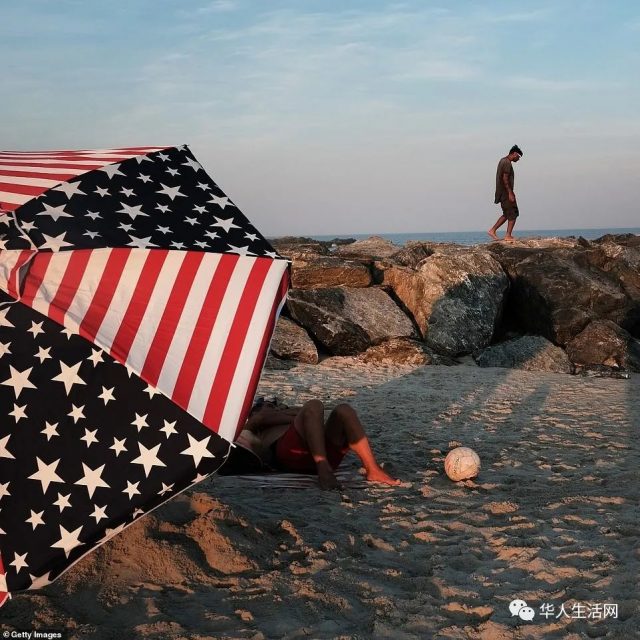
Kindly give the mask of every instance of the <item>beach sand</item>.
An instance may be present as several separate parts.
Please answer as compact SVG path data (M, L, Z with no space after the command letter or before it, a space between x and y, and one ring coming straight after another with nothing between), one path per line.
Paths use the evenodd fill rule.
M345 459L343 490L323 493L311 478L295 489L259 479L213 477L149 515L72 568L62 579L40 591L14 597L0 612L2 629L63 631L63 638L391 638L519 639L532 638L640 638L639 576L640 375L622 380L473 367L370 367L353 358L331 358L316 366L298 365L288 370L265 370L260 387L261 394L275 394L292 405L317 396L330 406L348 400L359 410L380 459L404 483L397 488L365 484L353 455ZM474 448L483 462L477 480L454 484L443 475L443 457L456 443ZM618 604L617 617L580 619L582 605ZM511 615L508 604L522 598L536 611L532 622ZM555 608L547 619L539 612L544 602Z

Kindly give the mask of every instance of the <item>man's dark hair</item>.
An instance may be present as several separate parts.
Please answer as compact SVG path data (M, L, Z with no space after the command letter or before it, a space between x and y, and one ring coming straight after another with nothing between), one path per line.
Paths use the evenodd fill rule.
M510 150L509 153L517 152L520 156L523 156L523 152L522 151L518 146L519 145L513 145Z

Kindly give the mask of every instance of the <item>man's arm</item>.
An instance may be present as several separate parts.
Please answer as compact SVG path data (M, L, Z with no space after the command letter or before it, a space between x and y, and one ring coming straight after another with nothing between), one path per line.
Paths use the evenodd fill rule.
M515 195L511 188L509 178L509 173L505 171L502 175L503 184L507 192L508 196L510 202L515 202Z
M259 433L268 428L281 425L290 424L297 412L292 409L281 410L265 407L250 416L243 428L254 433Z

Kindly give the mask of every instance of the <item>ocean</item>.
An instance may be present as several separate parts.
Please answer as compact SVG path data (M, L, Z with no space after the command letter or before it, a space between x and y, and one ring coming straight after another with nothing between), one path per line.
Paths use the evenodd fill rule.
M314 239L321 240L332 240L338 238L345 238L364 239L376 235L389 240L398 245L403 245L408 241L422 241L451 242L463 245L471 245L485 243L491 241L486 231L438 232L427 232L401 233L378 233L319 235L309 236ZM595 239L606 234L617 234L632 233L640 236L640 228L612 228L590 229L566 229L528 230L514 229L515 238L546 237L556 237L581 236L586 239ZM498 231L499 238L504 236L504 227Z

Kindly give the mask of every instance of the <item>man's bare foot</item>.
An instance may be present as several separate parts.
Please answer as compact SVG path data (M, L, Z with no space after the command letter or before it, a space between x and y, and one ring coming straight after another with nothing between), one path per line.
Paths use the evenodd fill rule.
M499 239L495 232L491 229L486 233L494 240L498 240Z
M326 490L332 490L341 488L338 481L333 472L329 470L318 470L318 481L321 489Z
M400 484L400 480L390 477L382 468L378 467L367 472L366 477L368 481L378 483L390 485L395 486Z
M510 235L505 235L504 240L510 242L514 241L515 239L516 238Z

